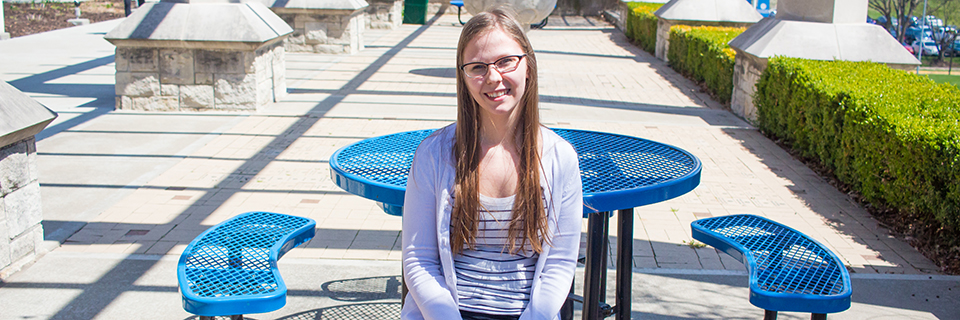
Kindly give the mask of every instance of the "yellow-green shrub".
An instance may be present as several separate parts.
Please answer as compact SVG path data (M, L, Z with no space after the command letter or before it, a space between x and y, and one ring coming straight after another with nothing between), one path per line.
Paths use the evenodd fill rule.
M632 41L637 44L644 50L652 54L655 49L658 18L652 14L664 4L662 3L627 2L627 4L630 9L626 20L625 35Z
M770 61L757 84L755 100L760 128L769 134L784 140L803 155L817 160L835 173L837 178L859 191L868 202L894 207L907 216L922 220L934 219L944 226L955 229L960 226L960 89L950 84L938 84L926 78L871 62L819 61L774 57Z
M743 32L746 28L704 26L700 27L694 27L682 25L676 25L670 28L670 39L667 57L670 66L677 71L699 82L704 82L709 90L719 102L726 104L730 102L733 86L733 75L735 52L726 44L731 40Z

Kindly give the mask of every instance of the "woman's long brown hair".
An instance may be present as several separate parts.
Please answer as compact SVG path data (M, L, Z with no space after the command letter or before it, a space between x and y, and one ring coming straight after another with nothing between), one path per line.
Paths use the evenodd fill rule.
M549 245L547 220L542 189L540 183L539 133L540 127L538 106L539 102L537 75L537 61L531 45L512 12L502 7L476 15L463 26L457 49L457 66L462 65L466 45L480 35L495 29L502 30L516 41L526 54L527 76L525 92L520 101L520 115L517 133L520 161L518 171L518 186L513 208L513 217L509 225L506 248L511 254L525 249L528 242L536 253L542 253L542 242ZM480 128L480 107L469 93L463 73L458 70L456 78L457 82L458 113L453 153L457 163L454 194L454 205L451 215L451 247L454 253L461 253L464 248L475 248L480 212L479 198ZM519 244L516 239L522 239Z

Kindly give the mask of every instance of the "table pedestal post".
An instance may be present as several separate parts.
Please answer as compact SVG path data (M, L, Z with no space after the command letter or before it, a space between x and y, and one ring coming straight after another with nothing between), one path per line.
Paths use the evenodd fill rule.
M568 297L565 302L561 308L560 315L561 320L573 320L574 308L574 300L573 296L575 296L575 280L571 284L570 293L569 291Z
M629 320L631 317L631 306L632 274L633 258L632 260L634 208L618 210L618 233L616 289L616 305L615 307L617 320Z
M603 226L609 215L605 212L589 214L588 219L587 253L584 276L584 300L582 312L582 320L591 320L600 319L600 301L606 295L602 290L604 279L601 274L604 270L603 261L605 257L604 252L604 248L606 243L605 234Z

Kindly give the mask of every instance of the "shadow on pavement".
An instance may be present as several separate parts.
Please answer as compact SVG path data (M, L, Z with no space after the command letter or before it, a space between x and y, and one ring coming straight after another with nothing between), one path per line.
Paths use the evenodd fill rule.
M659 74L662 78L666 80L691 100L697 102L704 107L712 109L725 110L729 110L729 107L724 107L730 102L718 102L712 99L708 93L704 92L693 82L685 78L680 74L674 70L666 63L658 59L651 54L632 44L621 31L614 29L606 29L602 31L608 34L610 41L627 51L633 53L636 61L646 63Z
M75 108L94 108L94 110L85 112L81 115L48 127L34 137L38 142L55 134L82 124L114 110L115 98L115 90L113 85L101 84L67 84L47 83L53 80L103 66L114 62L114 54L34 75L8 82L13 86L26 93L37 93L55 95L62 95L75 98L94 98L95 100L80 105Z
M238 192L250 181L249 176L240 173L247 172L260 172L280 155L270 150L283 150L299 138L323 117L321 110L328 110L343 100L348 94L352 94L376 72L408 45L430 27L440 17L439 13L360 72L332 95L315 105L309 116L301 117L282 133L278 135L256 157L250 158L218 185L222 186L218 192L206 192L195 204L202 204L227 198L231 195ZM76 318L80 314L88 315L79 318L92 318L100 311L105 309L129 287L134 285L138 278L154 265L156 261L134 260L125 259L91 283L55 314L50 317L56 319L67 319ZM188 224L202 220L214 212L217 206L205 205L194 205L181 213L174 221L182 222L189 217ZM93 65L110 63L104 57L81 65ZM206 229L201 226L188 226L183 229L196 229L201 232ZM92 288L99 290L87 290Z
M871 274L904 273L904 269L914 268L923 272L937 274L939 270L930 260L901 240L896 240L894 235L881 226L849 196L843 195L826 178L822 177L757 130L727 129L722 131L732 139L740 142L743 149L755 156L777 176L789 182L788 188L791 194L796 197L834 229L861 245L879 254L866 258L869 264L862 266L854 266L853 272ZM826 201L827 197L844 199L838 202ZM900 253L914 254L904 258ZM902 246L892 249L890 245ZM914 266L911 262L920 263ZM875 234L874 229L880 229Z
M321 289L333 300L351 302L390 299L400 299L400 290L401 286L400 275L395 276L375 277L340 280L327 282L321 285Z
M278 320L340 320L399 319L401 307L400 302L380 302L376 303L364 303L329 307L312 310L278 318ZM230 320L230 317L225 316L213 317L217 320ZM244 315L244 319L249 320L257 320L258 318ZM187 320L199 320L198 315L184 319Z
M345 320L360 319L399 319L401 307L400 302L379 302L377 303L366 303L336 306L312 310L280 318L278 319L287 320L321 320L336 320L341 319Z

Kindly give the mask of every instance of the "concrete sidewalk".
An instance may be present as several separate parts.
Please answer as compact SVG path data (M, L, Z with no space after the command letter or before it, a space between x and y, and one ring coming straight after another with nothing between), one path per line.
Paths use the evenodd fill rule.
M113 47L102 38L119 20L0 41L0 77L60 114L59 118L37 137L45 235L53 251L0 285L0 319L45 318L67 319L186 318L176 288L175 261L187 243L207 228L241 212L264 210L310 217L318 221L317 237L286 255L280 266L292 291L286 307L274 313L251 316L256 319L387 318L396 317L400 219L384 214L373 202L343 192L330 181L327 160L336 149L361 139L401 131L441 127L455 120L455 47L460 28L455 15L441 15L424 26L404 25L398 30L366 30L366 50L353 55L286 54L288 97L258 113L158 113L114 111ZM689 223L698 218L738 213L758 213L806 233L838 254L854 275L854 308L835 316L844 319L891 317L957 319L960 278L937 275L937 267L902 240L893 237L847 196L841 193L659 60L629 44L621 32L600 20L570 17L552 18L547 28L529 32L539 61L543 120L547 126L605 131L661 141L690 151L704 162L701 186L683 197L636 209L634 248L634 308L636 318L760 318L763 312L748 304L743 265L713 248L691 248Z

